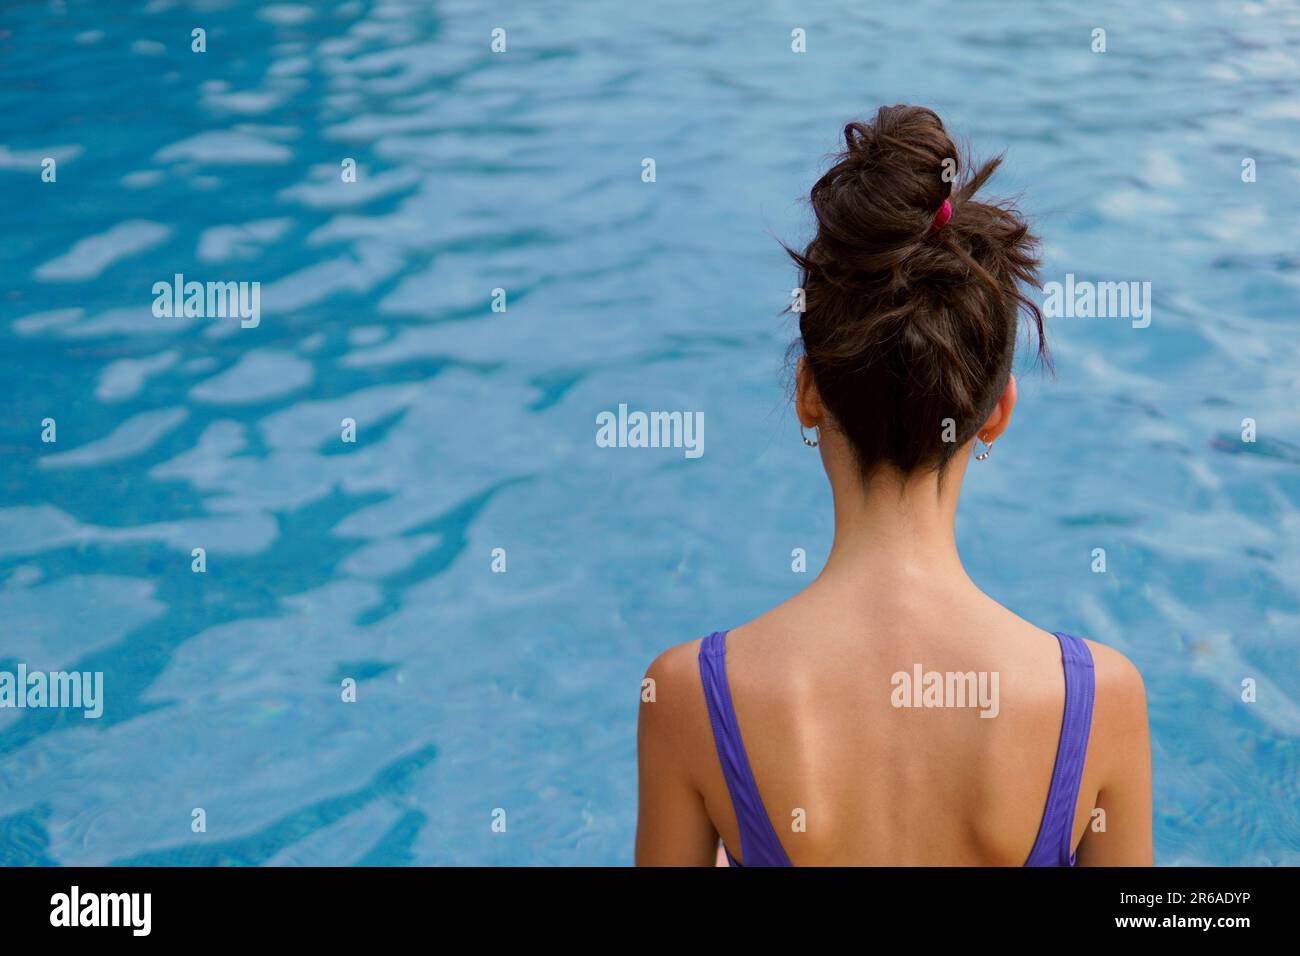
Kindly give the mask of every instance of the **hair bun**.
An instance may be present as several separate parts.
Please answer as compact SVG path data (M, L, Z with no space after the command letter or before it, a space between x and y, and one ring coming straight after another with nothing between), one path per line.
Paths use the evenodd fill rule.
M922 106L881 107L873 123L851 122L845 126L844 174L858 177L858 183L870 197L879 201L887 218L914 212L918 223L926 226L951 191L951 183L957 171L957 150L937 114Z

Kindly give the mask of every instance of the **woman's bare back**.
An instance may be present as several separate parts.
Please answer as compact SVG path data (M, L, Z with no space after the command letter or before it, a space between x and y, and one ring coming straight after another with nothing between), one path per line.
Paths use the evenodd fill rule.
M859 589L821 582L726 636L726 670L736 717L761 798L778 839L794 865L1023 865L1035 843L1056 759L1066 689L1060 647L1054 636L1027 623L976 590L912 578ZM709 819L735 858L743 857L736 815L713 741L696 659L698 640L666 653L657 695L684 693L695 699L681 718L694 725L684 757ZM1096 667L1096 703L1073 823L1072 847L1083 838L1114 765L1106 757L1116 748L1112 737L1136 732L1126 717L1141 686L1135 670L1121 655L1089 642ZM983 698L939 701L946 706L897 706L916 701L909 683L917 671L973 675Z

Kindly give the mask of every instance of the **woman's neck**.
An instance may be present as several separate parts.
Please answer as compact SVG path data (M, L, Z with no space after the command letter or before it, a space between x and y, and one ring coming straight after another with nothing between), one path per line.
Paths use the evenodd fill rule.
M968 579L955 543L955 516L967 456L958 452L941 477L933 471L904 478L896 472L880 472L864 484L855 465L828 449L825 459L831 481L835 512L835 529L832 550L820 577L827 582L841 581L859 586L868 582L886 586L897 581Z

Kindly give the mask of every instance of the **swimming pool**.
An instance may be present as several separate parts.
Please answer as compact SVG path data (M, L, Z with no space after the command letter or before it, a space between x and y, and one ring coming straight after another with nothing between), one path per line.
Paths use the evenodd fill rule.
M770 4L521 4L485 12L473 3L152 3L130 11L74 1L9 10L0 38L4 144L3 476L0 501L0 667L103 672L104 714L93 721L65 709L0 710L0 864L621 864L630 862L635 810L635 717L640 675L660 648L745 621L802 586L789 555L803 547L815 572L831 541L829 490L786 405L782 364L793 272L775 240L807 237L802 201L845 121L896 101L931 105L981 154L1010 150L999 194L1019 192L1045 240L1046 280L1151 282L1151 318L1049 319L1057 379L1021 370L1021 405L992 465L971 471L957 531L974 579L1024 617L1119 647L1145 674L1152 724L1158 864L1300 864L1300 608L1299 11L1295 4L1037 4ZM597 446L596 416L620 407L703 412L704 454ZM259 320L156 315L154 286L185 280L260 284ZM791 52L793 29L806 30L807 53Z

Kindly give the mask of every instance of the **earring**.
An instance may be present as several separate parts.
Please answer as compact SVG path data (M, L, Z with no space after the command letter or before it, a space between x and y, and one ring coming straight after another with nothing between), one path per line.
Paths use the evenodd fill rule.
M985 442L985 451L974 456L976 461L984 461L989 458L993 444L992 441ZM982 441L984 439L978 439Z
M820 443L819 438L819 426L814 426L814 430L818 436L817 440L809 439L805 433L805 427L801 425L800 431L802 439L805 445L811 448L818 447Z

